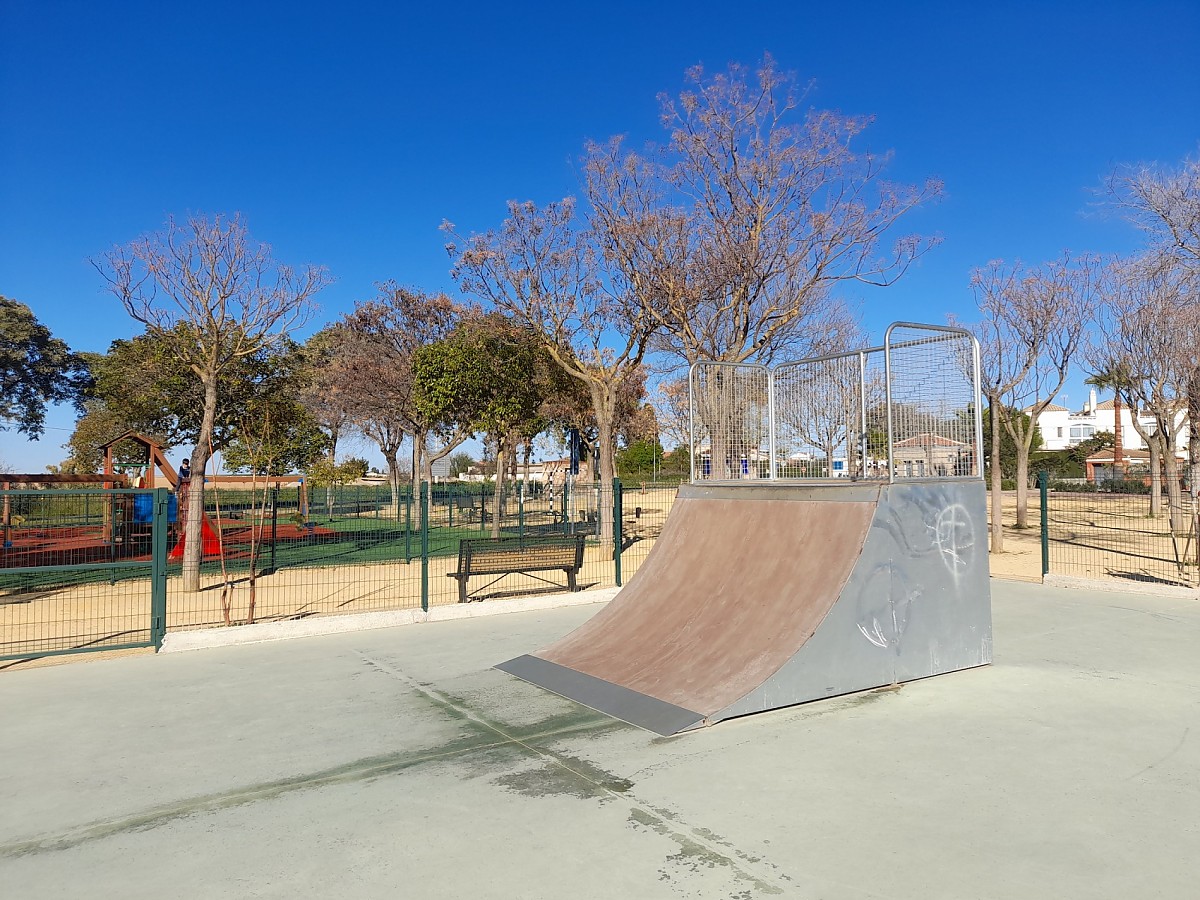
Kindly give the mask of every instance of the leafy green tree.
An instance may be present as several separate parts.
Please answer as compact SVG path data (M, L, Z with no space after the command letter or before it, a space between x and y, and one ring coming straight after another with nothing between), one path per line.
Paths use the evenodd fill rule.
M264 396L258 398L247 407L235 426L232 438L221 451L224 462L229 471L272 476L303 470L330 448L330 440L304 405L286 396Z
M332 519L333 515L334 488L353 482L363 477L369 471L366 460L359 458L352 458L338 464L331 453L313 461L307 466L305 471L311 485L315 488L325 487L326 493L327 516Z
M113 341L107 354L85 354L94 381L91 396L68 444L73 458L93 472L103 460L97 446L126 430L139 431L170 447L198 443L204 416L203 389L186 363L172 351L176 335L169 341L159 334L147 333L128 340ZM279 474L298 470L325 452L328 441L312 414L299 401L304 382L305 359L297 344L285 339L238 359L228 370L228 380L211 420L211 448L222 453L226 465L233 471Z
M1066 453L1070 459L1081 466L1086 463L1087 458L1103 450L1116 448L1116 437L1114 432L1100 431L1076 445L1067 449Z
M35 439L43 435L46 408L48 404L65 401L79 401L87 386L87 370L82 360L60 339L54 338L48 328L41 324L27 305L0 295L0 431L16 426L17 431Z
M456 478L460 475L465 473L476 463L469 453L463 452L459 452L452 455L449 460L449 474L451 478Z
M419 348L414 355L413 368L416 406L428 421L486 435L497 449L496 510L500 509L506 465L517 441L533 429L541 430L543 408L555 382L566 377L555 364L540 338L529 329L521 327L498 313L467 318L444 340ZM493 536L499 535L499 515L493 519Z
M634 442L617 453L618 474L624 477L642 477L654 475L661 470L665 452L659 441L642 439Z

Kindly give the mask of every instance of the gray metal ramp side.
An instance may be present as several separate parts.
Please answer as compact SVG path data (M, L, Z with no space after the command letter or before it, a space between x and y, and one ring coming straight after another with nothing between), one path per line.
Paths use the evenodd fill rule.
M578 703L662 736L673 735L703 723L703 715L531 655L524 655L498 664L493 667Z

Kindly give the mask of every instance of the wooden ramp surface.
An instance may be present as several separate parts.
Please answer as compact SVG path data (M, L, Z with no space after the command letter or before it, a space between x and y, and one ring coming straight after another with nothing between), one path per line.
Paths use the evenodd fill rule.
M680 496L652 553L616 599L581 627L549 647L497 667L596 709L665 735L680 731L733 704L774 674L810 638L838 598L863 548L877 504L877 500L733 499Z

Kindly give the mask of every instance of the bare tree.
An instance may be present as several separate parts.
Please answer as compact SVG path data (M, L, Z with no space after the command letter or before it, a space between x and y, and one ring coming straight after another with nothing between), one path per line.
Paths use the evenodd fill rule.
M454 238L446 247L454 262L452 273L465 291L483 299L539 335L547 352L566 373L583 384L590 394L598 432L601 485L610 485L614 476L614 424L624 382L641 375L640 368L652 327L646 308L633 300L632 290L617 271L602 279L599 270L600 259L589 232L576 221L574 201L569 198L540 208L530 202L508 204L509 217L498 230L462 238L448 222L442 228ZM602 548L611 549L614 535L611 505L602 503L599 510L598 534Z
M1028 461L1038 418L1053 401L1064 384L1094 316L1102 271L1100 261L1094 256L1073 257L1065 252L1060 259L1032 269L998 260L973 273L971 282L983 319L979 329L983 366L983 392L988 399L992 424L992 552L1003 552L998 428L1005 427L1017 448L1017 496L1016 527L1028 527Z
M1176 446L1188 401L1183 399L1196 368L1195 324L1180 323L1189 316L1186 300L1194 289L1191 274L1172 254L1159 252L1114 264L1104 306L1106 338L1092 351L1097 369L1122 373L1116 388L1133 411L1132 423L1151 451L1151 516L1161 516L1161 498L1164 475L1173 526L1181 521L1182 501Z
M1183 294L1183 303L1170 314L1182 333L1191 333L1191 366L1184 389L1190 431L1189 446L1189 479L1194 497L1200 498L1200 321L1200 198L1200 157L1191 157L1177 167L1150 165L1118 167L1106 181L1107 199L1133 223L1147 233L1152 247L1177 259L1184 269L1190 271L1190 286Z
M364 433L379 445L388 462L394 504L399 493L400 467L397 455L405 435L412 438L413 456L412 462L413 482L431 481L432 462L452 452L470 435L464 431L442 436L439 424L427 421L417 406L413 368L414 355L422 347L444 339L451 332L466 310L443 293L431 294L398 285L394 280L377 284L377 298L359 304L340 324L346 335L340 370L345 391L353 406L352 417Z
M697 66L687 73L688 88L676 98L661 96L661 122L669 134L666 144L641 154L626 150L619 139L589 146L585 167L588 195L607 256L623 272L638 300L657 326L658 346L691 364L700 360L768 362L783 354L799 357L843 349L854 318L833 292L843 283L890 285L936 240L907 235L885 248L886 235L908 212L940 195L943 186L934 179L915 189L882 180L888 158L850 149L871 121L827 111L798 112L803 95L793 76L779 72L769 55L754 71L736 64L726 72L710 76Z
M1165 167L1156 165L1124 166L1117 168L1109 177L1105 185L1109 201L1137 226L1146 232L1152 245L1178 256L1193 268L1200 266L1200 156L1184 160L1180 167Z
M664 380L659 383L652 400L662 432L677 446L690 447L691 438L690 423L688 382L686 376Z
M343 326L335 324L324 328L310 337L302 349L303 369L303 384L300 394L299 401L329 437L329 461L336 465L338 444L343 434L352 426L355 399L347 394L348 381L345 370L349 361L342 350L351 337Z
M331 281L325 269L309 265L298 271L275 260L269 246L252 241L240 215L211 217L189 216L183 224L169 218L164 229L112 250L91 261L132 318L144 325L148 332L168 343L173 353L187 364L204 388L203 416L191 462L193 474L190 485L183 566L183 589L193 591L200 588L201 531L205 469L210 457L214 422L227 373L241 360L281 339L311 316L313 296Z

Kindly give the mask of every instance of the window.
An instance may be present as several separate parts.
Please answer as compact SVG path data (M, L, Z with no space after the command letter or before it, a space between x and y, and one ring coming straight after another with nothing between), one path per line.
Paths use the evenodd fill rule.
M1063 427L1058 427L1057 430L1057 437L1062 439L1063 435Z
M1090 438L1094 435L1094 426L1090 425L1079 425L1070 427L1070 437L1072 441L1079 441Z

